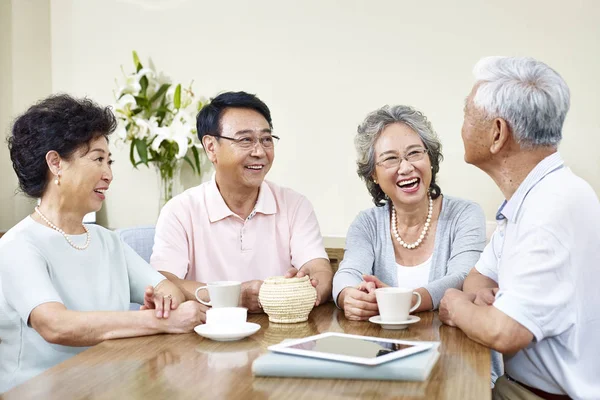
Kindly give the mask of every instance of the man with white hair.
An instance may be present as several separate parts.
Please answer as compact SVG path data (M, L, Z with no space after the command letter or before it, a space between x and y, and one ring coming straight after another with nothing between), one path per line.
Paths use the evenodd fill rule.
M569 88L559 74L545 64L530 58L506 58L494 57L481 60L474 69L476 83L466 102L462 134L465 150L465 161L483 170L494 180L506 198L495 216L499 226L479 260L464 282L463 292L453 289L447 291L440 304L440 318L446 324L459 327L472 339L504 354L505 373L495 384L493 399L560 399L564 398L597 399L600 395L600 342L597 337L600 327L600 229L600 203L592 188L565 166L557 149L562 136L562 127L570 102Z

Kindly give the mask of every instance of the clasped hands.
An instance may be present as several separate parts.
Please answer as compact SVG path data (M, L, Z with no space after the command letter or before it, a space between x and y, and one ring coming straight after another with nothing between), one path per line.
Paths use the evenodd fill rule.
M348 287L342 290L338 299L338 303L344 310L345 317L350 320L366 320L373 316L378 315L379 313L375 292L375 289L389 286L381 281L376 277L372 275L363 275L363 281L355 287Z
M467 302L472 303L478 306L491 306L495 300L495 296L499 289L497 288L483 288L474 293L466 293L457 289L447 289L440 303L439 310L439 319L445 324L451 326L457 326L454 320L456 311L460 309L461 303Z

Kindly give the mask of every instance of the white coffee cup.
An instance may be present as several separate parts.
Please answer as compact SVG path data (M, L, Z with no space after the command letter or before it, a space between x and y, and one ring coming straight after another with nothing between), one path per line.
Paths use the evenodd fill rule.
M239 299L241 290L241 282L237 281L218 281L216 282L206 284L208 285L197 288L195 292L195 296L200 303L217 308L224 307L237 307L239 303ZM206 302L200 299L198 293L201 290L207 290L209 293L210 301Z
M391 322L402 322L407 320L410 312L412 312L418 308L421 303L421 297L419 293L411 291L413 289L394 287L387 287L385 288L380 288L375 291L379 311L382 321ZM417 302L411 309L411 301L413 295L417 296Z
M243 307L222 307L220 308L211 308L206 311L206 324L213 326L217 325L222 326L229 326L240 325L244 324L247 320L247 308Z

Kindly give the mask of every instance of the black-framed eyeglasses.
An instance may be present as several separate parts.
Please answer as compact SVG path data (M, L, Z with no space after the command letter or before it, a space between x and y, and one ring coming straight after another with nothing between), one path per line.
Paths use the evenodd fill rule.
M416 148L409 151L405 155L397 154L389 154L375 164L381 166L387 169L399 167L402 161L405 160L412 164L412 163L417 162L423 159L428 152L428 149L422 148Z
M226 139L232 141L235 146L245 150L253 149L258 142L264 149L272 149L275 145L280 139L277 135L267 135L256 138L252 136L247 136L236 138L214 134L209 134L209 136Z

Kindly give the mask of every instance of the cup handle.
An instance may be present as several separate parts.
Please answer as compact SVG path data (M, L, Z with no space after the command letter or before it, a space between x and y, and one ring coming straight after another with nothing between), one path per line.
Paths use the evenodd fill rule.
M198 288L197 288L195 292L195 296L198 301L199 302L207 306L212 306L211 302L205 302L199 298L198 293L201 290L208 290L208 286L203 286Z
M409 311L409 313L411 313L419 307L421 303L421 295L417 292L413 292L412 294L417 296L417 302Z

